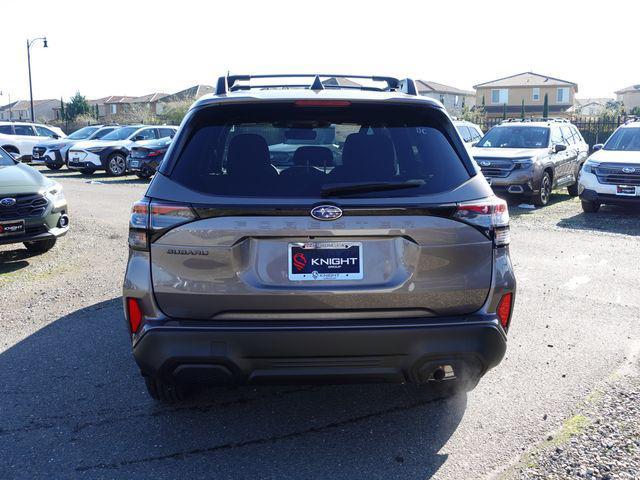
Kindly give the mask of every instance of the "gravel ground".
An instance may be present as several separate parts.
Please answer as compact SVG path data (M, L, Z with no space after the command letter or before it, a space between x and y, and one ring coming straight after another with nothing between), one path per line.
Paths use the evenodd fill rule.
M557 434L550 435L542 448L535 453L528 455L524 463L511 478L530 479L563 479L582 478L591 480L636 479L640 478L640 364L635 362L595 392L585 406L569 420Z
M54 249L44 255L30 256L21 245L0 246L0 478L188 478L369 479L469 479L499 476L521 461L522 454L541 444L576 414L576 408L640 346L638 271L640 244L640 213L606 206L597 216L582 214L577 200L556 194L550 207L532 210L512 206L512 257L518 280L518 292L506 359L486 376L475 390L446 402L397 385L366 385L213 389L180 406L160 406L149 399L131 356L119 295L127 256L127 220L131 203L143 195L146 183L131 177L110 179L101 174L88 177L64 170L46 173L63 183L71 208L71 230Z

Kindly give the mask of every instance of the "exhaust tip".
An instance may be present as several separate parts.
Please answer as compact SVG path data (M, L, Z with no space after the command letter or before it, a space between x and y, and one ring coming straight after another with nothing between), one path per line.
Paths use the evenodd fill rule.
M439 382L440 381L441 381L445 378L446 374L443 368L437 368L433 373L432 375L434 380Z

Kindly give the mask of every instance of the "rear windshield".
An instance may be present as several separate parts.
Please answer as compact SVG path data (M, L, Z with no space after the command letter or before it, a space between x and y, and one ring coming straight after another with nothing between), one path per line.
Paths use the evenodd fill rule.
M640 151L640 128L622 128L617 130L606 143L604 147L605 150L632 151Z
M452 143L453 127L444 114L434 109L399 106L352 105L337 107L304 107L288 104L212 107L195 114L182 134L188 136L179 140L176 160L165 163L160 171L186 187L211 195L253 197L327 197L327 191L354 184L409 183L403 187L369 191L361 188L339 194L351 197L394 197L433 194L453 189L471 177Z
M479 142L476 147L497 148L544 148L548 146L549 140L549 128L543 127L521 126L502 126L492 128Z

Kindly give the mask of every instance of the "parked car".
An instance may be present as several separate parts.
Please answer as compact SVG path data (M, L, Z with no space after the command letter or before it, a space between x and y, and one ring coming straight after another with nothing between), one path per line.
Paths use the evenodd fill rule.
M640 119L634 119L619 127L604 144L594 144L595 153L591 155L582 168L579 181L579 190L582 207L584 212L591 213L597 212L602 204L632 205L640 207Z
M204 96L193 105L144 197L132 207L129 237L130 252L123 288L123 304L134 355L151 396L164 401L179 400L190 382L237 383L340 381L389 381L431 385L445 392L470 388L504 357L515 292L515 280L509 255L509 218L506 202L496 197L476 168L444 108L437 101L418 95L413 81L366 76L375 86L360 90L323 87L319 76L311 75L308 88L246 90L257 77L221 77L214 95ZM282 143L283 138L315 138L329 125L346 138L327 141L341 147L341 156L326 173L292 164L293 174L272 165L268 145ZM301 145L309 165L319 164L331 154L324 147Z
M127 169L135 174L140 178L147 179L154 175L158 168L164 156L172 141L172 137L166 137L156 140L141 141L137 145L132 147L127 158Z
M27 162L31 161L33 148L37 144L50 139L60 139L66 136L59 128L52 126L35 123L21 122L14 122L0 121L0 146L7 152L13 154L21 161Z
M456 129L462 138L464 143L469 147L480 140L483 135L481 128L477 125L473 123L467 121L459 120L454 120L453 123Z
M44 176L34 168L18 161L0 147L0 244L24 243L27 249L34 253L41 253L49 250L55 245L57 238L65 235L69 227L68 209L62 186L58 183Z
M588 146L577 128L566 120L558 119L522 120L516 119L503 122L489 130L471 151L474 158L495 192L523 195L531 199L535 206L543 206L548 203L552 190L556 188L567 187L570 196L578 196L578 175L581 167L588 155Z
M94 125L84 127L74 132L65 138L59 139L49 139L34 146L32 156L32 163L40 163L44 164L51 170L58 170L68 162L68 151L73 145L82 140L98 140L119 127L118 125Z
M75 144L69 151L69 160L68 165L70 169L80 170L83 174L92 174L98 170L105 170L110 176L120 176L126 174L126 159L131 148L141 141L152 140L174 135L177 130L176 126L155 126L134 125L121 127L104 136L100 141L85 141Z

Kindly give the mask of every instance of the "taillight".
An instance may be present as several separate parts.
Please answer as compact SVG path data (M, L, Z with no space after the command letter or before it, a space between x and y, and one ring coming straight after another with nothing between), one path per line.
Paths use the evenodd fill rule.
M164 150L152 150L154 151L150 151L147 155L147 157L156 157L161 155L166 151Z
M139 330L142 323L142 312L139 305L138 300L133 298L128 298L126 303L127 307L127 314L130 326L131 333L137 333Z
M457 207L454 217L479 229L486 235L493 240L495 246L504 246L510 244L509 221L509 216L507 204L505 201L497 197L492 197L479 201L461 203Z
M129 225L129 233L128 242L131 249L148 251L149 247L148 242L148 225L149 203L148 199L134 203L132 207Z
M133 205L130 219L129 232L129 245L132 249L139 250L148 251L151 242L158 238L170 229L198 218L196 214L190 206L185 204L143 200Z
M496 312L497 316L500 321L502 326L506 329L509 323L513 302L513 293L508 293L503 295L498 305Z

